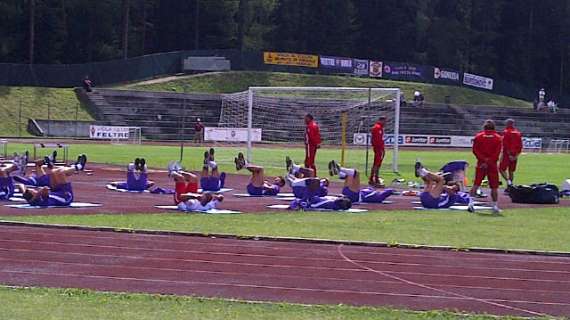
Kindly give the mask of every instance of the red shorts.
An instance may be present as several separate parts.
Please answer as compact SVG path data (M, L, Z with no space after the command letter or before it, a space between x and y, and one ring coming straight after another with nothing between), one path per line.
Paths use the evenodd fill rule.
M382 164L385 154L385 149L383 148L376 148L375 146L374 151L374 161L373 166L376 167L380 168Z
M311 168L315 170L316 172L315 162L317 147L315 146L310 145L306 145L306 149L305 166L307 168Z
M512 161L508 156L503 155L500 162L499 169L502 171L506 171L507 169L511 172L515 172L516 170L517 164L517 160Z
M179 198L181 194L190 193L197 193L198 191L198 185L197 183L177 182L175 184L175 191L174 200L176 204L177 204L183 201Z
M484 178L487 177L488 179L490 189L497 189L499 186L499 175L498 168L496 163L487 163L487 168L480 168L482 162L478 162L477 164L475 178L474 185L480 186Z

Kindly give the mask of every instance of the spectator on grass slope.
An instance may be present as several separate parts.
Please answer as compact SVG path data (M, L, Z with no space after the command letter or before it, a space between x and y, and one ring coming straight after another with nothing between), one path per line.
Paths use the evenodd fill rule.
M419 91L415 91L414 93L414 97L413 104L415 107L419 107L423 106L424 98L423 94Z

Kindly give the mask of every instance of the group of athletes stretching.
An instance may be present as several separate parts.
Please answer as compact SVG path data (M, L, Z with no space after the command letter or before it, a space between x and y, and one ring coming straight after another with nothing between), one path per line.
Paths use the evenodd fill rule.
M87 160L86 155L80 155L75 163L69 166L56 166L55 161L56 151L50 156L46 156L44 159L35 161L35 173L28 176L26 174L26 169L28 161L27 151L24 155L18 156L13 160L0 163L0 200L9 200L14 197L16 190L20 191L27 203L33 206L47 207L56 206L68 206L73 202L74 196L72 187L69 177L76 172L84 170Z

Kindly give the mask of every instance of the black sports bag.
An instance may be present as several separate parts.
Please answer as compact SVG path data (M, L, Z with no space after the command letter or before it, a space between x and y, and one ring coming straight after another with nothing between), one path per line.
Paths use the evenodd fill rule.
M521 185L508 187L508 191L513 203L543 204L559 204L560 193L557 186L552 184L542 183L543 184Z

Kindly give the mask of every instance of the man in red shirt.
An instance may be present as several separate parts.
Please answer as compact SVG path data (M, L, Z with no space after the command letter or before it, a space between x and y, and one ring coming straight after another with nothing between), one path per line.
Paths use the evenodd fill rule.
M384 128L387 118L384 116L380 116L377 121L371 129L371 141L374 152L374 162L372 166L371 173L369 180L369 185L377 187L382 186L379 178L379 171L381 167L384 157L385 153L384 134Z
M499 167L500 172L503 178L507 181L507 185L510 186L513 184L514 173L516 169L518 157L522 151L522 137L521 132L517 130L514 126L515 121L512 119L508 119L504 122L506 127L503 132L503 148L502 155ZM507 168L508 170L508 176L507 173Z
M304 119L306 124L305 141L305 167L313 169L315 173L315 176L317 176L317 172L315 164L315 160L317 149L320 148L321 140L320 132L319 127L311 114L307 114Z
M491 193L493 203L493 213L498 214L500 210L497 203L498 199L499 175L497 163L498 162L502 147L502 137L495 131L495 124L493 120L486 120L484 124L483 130L476 135L473 142L473 152L477 160L476 172L473 186L471 190L471 196L474 197L481 184L483 179L487 176ZM474 212L474 204L472 200L470 200L469 207L469 212Z

